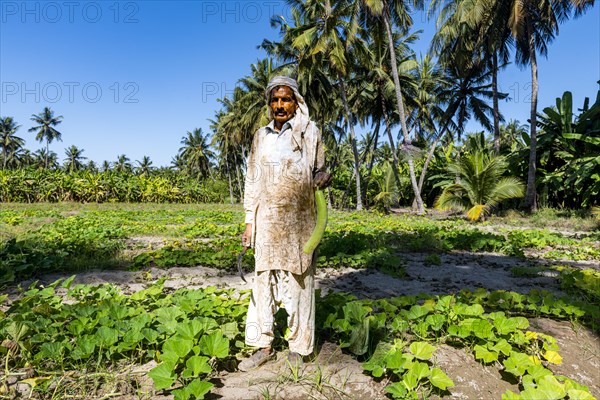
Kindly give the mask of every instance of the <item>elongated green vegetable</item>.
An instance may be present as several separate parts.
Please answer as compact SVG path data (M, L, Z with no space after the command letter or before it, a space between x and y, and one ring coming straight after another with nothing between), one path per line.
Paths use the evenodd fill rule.
M303 248L303 253L309 254L314 251L321 240L323 236L327 223L327 205L325 197L323 191L317 188L315 191L315 198L317 209L317 221L312 233L309 239L306 243Z

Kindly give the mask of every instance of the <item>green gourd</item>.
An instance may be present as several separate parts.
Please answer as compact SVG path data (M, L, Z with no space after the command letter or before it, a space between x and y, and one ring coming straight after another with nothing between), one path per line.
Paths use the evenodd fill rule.
M310 254L314 251L321 240L323 236L327 222L327 205L325 197L323 191L317 188L315 191L315 198L317 210L317 221L312 233L309 239L306 243L303 248L303 252L306 254Z

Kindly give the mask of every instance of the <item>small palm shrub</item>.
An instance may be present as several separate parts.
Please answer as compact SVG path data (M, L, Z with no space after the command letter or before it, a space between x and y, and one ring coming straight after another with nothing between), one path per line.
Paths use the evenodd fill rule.
M493 207L502 201L507 199L524 197L525 185L514 177L503 177L507 170L508 164L505 157L492 154L480 149L476 149L471 152L463 155L456 161L449 164L447 179L441 183L443 190L441 194L436 200L434 205L437 209L444 210L458 209L466 211L466 215L471 221L483 220Z

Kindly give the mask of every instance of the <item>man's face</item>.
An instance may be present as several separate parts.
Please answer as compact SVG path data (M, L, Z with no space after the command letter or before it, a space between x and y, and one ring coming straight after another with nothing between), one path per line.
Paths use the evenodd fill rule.
M279 130L283 125L283 124L293 117L298 107L298 105L292 89L286 86L281 86L272 90L271 95L271 99L269 105L275 120L275 125Z

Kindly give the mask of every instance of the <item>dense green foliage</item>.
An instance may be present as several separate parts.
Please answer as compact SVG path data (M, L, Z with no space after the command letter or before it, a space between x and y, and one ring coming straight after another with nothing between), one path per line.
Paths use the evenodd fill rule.
M109 202L199 203L224 202L228 196L226 183L219 180L199 180L195 177L182 173L170 173L149 175L145 174L136 175L131 173L121 173L112 171L102 172L79 171L75 172L67 172L59 170L18 169L20 170L0 170L0 202L55 202L60 201L95 202L99 203Z
M26 206L15 204L0 210L0 232L7 232L4 237L0 236L0 284L35 276L41 272L87 269L97 267L112 267L120 265L135 269L151 265L163 267L203 265L229 270L234 268L236 255L239 250L239 238L244 229L243 214L239 206L162 205L83 205L69 204ZM543 229L529 230L504 228L492 233L459 219L437 221L417 216L382 216L365 212L330 212L328 226L319 249L318 266L334 267L376 268L399 276L403 276L403 262L399 254L405 251L431 252L436 253L457 250L476 252L496 252L508 255L523 256L526 251L536 250L544 258L575 260L600 260L600 251L595 243L599 240L597 232L573 238ZM165 238L160 248L145 248L126 251L127 239L136 235L158 235ZM252 258L249 252L246 263L252 265Z

